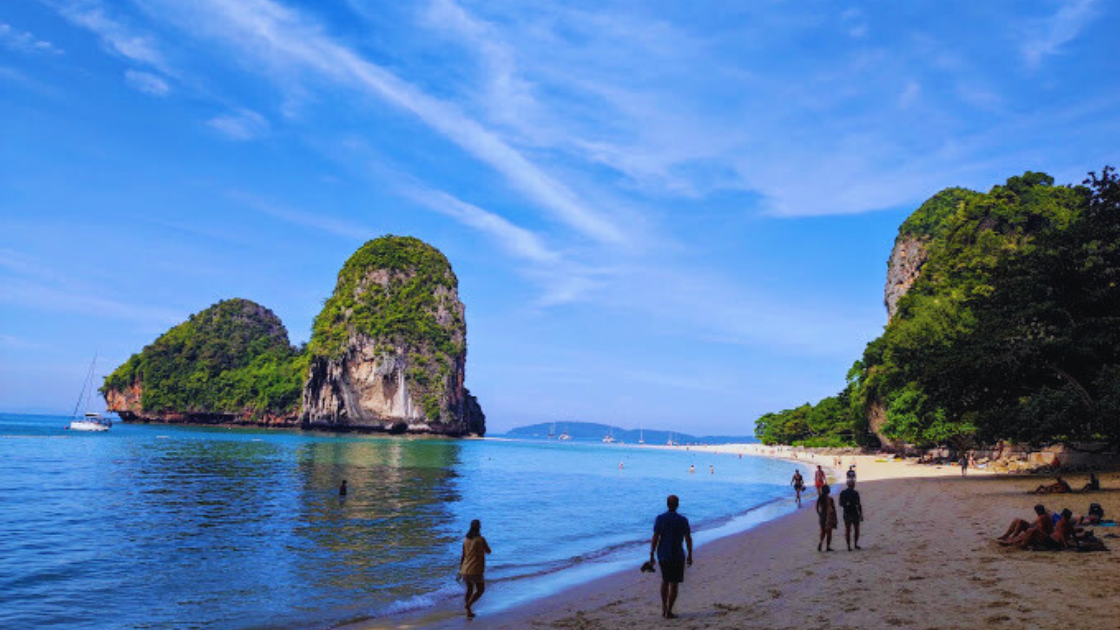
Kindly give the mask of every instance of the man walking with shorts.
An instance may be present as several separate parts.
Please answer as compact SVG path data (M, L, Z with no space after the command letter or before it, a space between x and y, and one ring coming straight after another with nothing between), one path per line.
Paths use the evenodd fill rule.
M685 566L691 566L693 546L689 520L676 512L680 502L676 495L670 495L667 499L668 510L657 517L654 526L654 534L651 543L650 558L652 562L655 555L662 574L662 583L660 589L663 617L668 619L675 618L672 610L677 597L679 584L683 581ZM687 543L687 556L684 548Z
M842 509L845 528L845 535L848 551L852 551L853 546L852 533L854 528L854 548L859 550L860 524L863 519L862 507L859 494L855 489L856 482L853 476L847 480L847 488L840 493L839 502Z

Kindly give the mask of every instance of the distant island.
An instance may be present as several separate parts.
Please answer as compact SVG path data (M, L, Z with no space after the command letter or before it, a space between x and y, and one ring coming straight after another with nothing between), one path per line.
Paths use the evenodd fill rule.
M127 422L148 422L245 425L344 431L376 431L392 433L427 433L453 436L485 434L485 417L475 397L464 387L467 344L463 302L459 300L457 279L443 253L414 237L384 236L365 243L343 265L334 291L315 320L310 342L300 349L291 346L285 326L271 310L244 298L227 299L195 314L157 339L107 376L100 390L109 408Z
M1120 261L1120 180L1110 166L1099 176L1092 172L1082 186L1057 186L1047 174L1026 172L985 193L949 187L930 198L902 223L889 258L884 300L889 320L882 335L869 343L847 375L847 386L834 397L760 417L755 434L763 443L813 446L926 447L946 445L961 449L1004 441L1035 445L1068 442L1120 444Z
M684 433L650 429L638 430L628 430L597 423L581 422L559 422L555 423L541 423L510 429L505 435L510 437L547 439L551 431L556 437L565 432L571 439L585 441L589 440L600 441L606 436L610 435L616 441L635 444L642 438L646 444L657 445L666 445L671 438L674 443L687 444L701 444L757 443L757 439L750 436L696 436Z

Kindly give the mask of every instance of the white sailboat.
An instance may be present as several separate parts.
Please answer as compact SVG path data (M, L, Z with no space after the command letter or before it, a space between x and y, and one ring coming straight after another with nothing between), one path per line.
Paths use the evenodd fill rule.
M670 431L669 436L667 443L668 446L675 446L672 435L672 431L671 433Z
M97 356L96 351L81 392L67 429L71 430L89 432L101 432L108 431L113 423L98 413L89 412L88 407L93 396L92 382ZM80 419L77 411L84 406L85 410Z
M640 434L638 444L644 444L644 429L640 427Z
M611 444L615 442L615 438L613 436L613 426L608 426L608 433L601 441L606 444Z
M555 433L556 423L555 422L551 425L547 438L550 440L557 436L555 436Z
M565 427L564 432L559 435L558 439L563 441L564 440L570 440L571 436L568 434L567 425L565 425Z

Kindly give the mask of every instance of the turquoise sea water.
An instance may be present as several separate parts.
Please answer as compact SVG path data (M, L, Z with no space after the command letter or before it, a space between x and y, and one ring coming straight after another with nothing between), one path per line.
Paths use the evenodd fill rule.
M66 418L0 414L0 628L318 628L441 605L460 591L454 580L461 538L472 518L479 518L494 553L488 563L489 591L478 610L495 610L618 567L641 564L653 519L670 491L682 496L682 511L708 538L789 509L788 481L793 464L757 458L578 443L339 436L285 431L118 424L105 435L65 432ZM336 491L342 479L348 479L350 495L341 501Z

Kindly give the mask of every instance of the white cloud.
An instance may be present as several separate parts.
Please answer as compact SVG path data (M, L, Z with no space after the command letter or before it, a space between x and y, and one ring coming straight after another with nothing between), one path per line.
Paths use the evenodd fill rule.
M269 126L267 120L255 111L243 108L239 108L231 112L208 119L207 124L230 139L238 141L246 141L259 137L268 131Z
M136 70L130 69L125 71L125 78L129 85L141 92L151 95L161 97L167 95L169 91L169 87L166 81L154 74Z
M511 254L537 263L552 264L559 261L559 255L547 247L537 234L514 224L498 215L461 200L443 191L416 188L406 192L414 200L435 211L450 217L488 235Z
M254 210L295 225L307 227L344 238L363 241L373 237L377 233L372 227L320 213L313 213L300 210L267 201L245 192L235 191L228 194L231 198Z
M52 3L63 17L75 25L85 28L98 35L105 47L129 60L161 70L164 74L172 74L167 65L165 58L156 41L152 36L140 33L125 23L108 15L104 8L97 2L70 2Z
M921 86L917 81L911 80L906 83L903 90L900 94L898 100L899 107L904 108L908 108L916 103L921 94Z
M1025 39L1022 45L1022 53L1028 66L1034 68L1038 67L1046 56L1060 53L1063 46L1076 38L1091 19L1095 17L1098 0L1061 0L1059 9L1050 17L1035 21L1028 27Z
M64 51L48 41L39 39L30 32L20 31L6 23L0 21L0 43L12 50L27 53L40 53L54 55L63 54Z
M455 104L433 97L390 71L367 60L350 48L329 37L307 16L268 0L200 0L189 5L194 19L187 19L189 27L199 27L233 45L243 54L261 59L270 68L282 72L288 78L297 69L366 92L414 115L424 123L499 172L515 187L549 211L555 217L589 237L604 242L617 243L625 240L622 231L603 216L588 207L575 192L548 174L498 135L468 116ZM185 7L169 6L171 12L183 11ZM163 6L165 0L153 0Z

